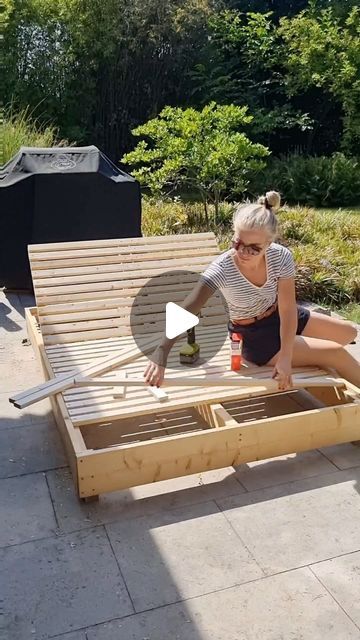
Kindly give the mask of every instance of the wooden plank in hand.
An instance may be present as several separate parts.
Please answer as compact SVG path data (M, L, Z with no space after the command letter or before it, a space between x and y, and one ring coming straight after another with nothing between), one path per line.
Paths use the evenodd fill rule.
M140 352L136 344L128 347L120 354L112 356L94 364L84 366L62 375L50 381L27 390L8 399L17 407L21 409L52 395L59 393L69 388L75 384L75 379L80 373L89 377L103 374L118 366L128 363L147 353L151 352L159 343L159 335L148 339L143 341L142 348L142 352ZM124 375L121 385L127 384L127 380Z
M278 390L278 385L277 381L271 378L267 379L247 376L246 377L229 375L230 376L199 376L177 377L164 379L162 387L186 387L190 386L207 387L222 387L226 386L247 387L260 386L272 390ZM90 378L79 375L75 377L75 386L87 386L91 387L111 386L111 387L124 385L129 386L147 386L148 384L143 378L137 377L123 377L120 375L115 379ZM294 388L301 387L322 386L342 387L346 384L343 380L330 377L321 377L305 378L293 376L293 384Z

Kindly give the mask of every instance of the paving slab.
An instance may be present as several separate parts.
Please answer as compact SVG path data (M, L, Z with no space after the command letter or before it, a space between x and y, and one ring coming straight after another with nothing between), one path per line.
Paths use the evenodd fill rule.
M9 293L5 295L3 291L0 291L0 329L5 332L10 333L15 333L23 328L25 324L25 315L24 308L19 296L15 293Z
M0 376L0 391L9 395L14 395L31 387L35 386L44 382L43 376L36 361L32 362L30 366L29 362L25 367L21 359L17 360L13 360L1 367Z
M52 636L51 640L87 640L86 636L85 631L77 631L79 632L63 634L54 636Z
M4 341L0 342L0 393L8 392L9 383L5 388L6 377L11 385L15 385L15 379L24 372L29 384L34 375L40 377L40 367L32 348L30 344L23 344L21 339L9 341L6 336Z
M75 493L73 480L69 469L61 469L47 472L47 477L50 490L59 525L61 531L68 532L98 524L131 519L148 514L203 502L213 499L244 493L245 489L236 481L233 467L221 469L131 488L127 490L101 495L97 503L84 503L79 500Z
M264 574L214 503L209 502L133 520L105 525L136 611L160 606L252 580Z
M310 568L326 588L346 612L356 625L360 628L360 552L357 552L313 565Z
M36 472L59 467L65 467L67 463L62 443L55 425L49 425L45 423L36 424L31 424L24 427L16 427L9 429L4 429L0 431L0 478L4 478Z
M302 453L297 453L280 456L267 460L256 461L241 465L236 468L236 477L245 487L249 491L272 486L283 483L324 474L329 473L336 470L336 467L325 457L318 451L315 450Z
M88 640L325 640L359 640L360 636L359 630L352 622L309 570L305 568L206 595L177 604L133 616L124 620L114 621L86 631Z
M263 569L268 574L284 571L355 551L360 550L360 468L349 471L341 471L328 475L252 492L245 496L231 497L217 502L227 518Z
M5 549L0 552L3 580L5 623L9 640L41 640L103 622L113 618L131 614L133 609L105 532L101 527L92 530L80 532L65 536L36 541Z
M52 535L56 529L56 522L45 476L41 474L31 475L0 480L0 547L17 544L27 541Z
M4 429L32 424L37 424L41 422L44 422L55 425L55 422L50 401L46 399L29 406L22 410L16 408L13 404L9 402L9 396L12 395L12 391L0 392L0 431Z
M13 353L15 348L21 349L22 343L28 338L25 321L17 319L15 322L11 317L4 314L4 306L0 301L0 315L2 310L3 312L2 316L0 319L0 341L2 345L6 345L7 354Z
M320 450L324 456L326 456L337 468L342 469L346 469L358 466L360 466L360 446L349 443L344 443L346 444L337 445L321 448ZM359 441L360 439L360 433L359 435Z

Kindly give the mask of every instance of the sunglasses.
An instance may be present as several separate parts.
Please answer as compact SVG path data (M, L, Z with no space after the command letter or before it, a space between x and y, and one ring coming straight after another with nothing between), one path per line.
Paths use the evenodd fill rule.
M241 253L252 255L254 256L259 254L263 249L264 247L260 246L256 244L247 244L249 245L244 244L241 240L233 240L232 243L232 247L237 251L241 250Z

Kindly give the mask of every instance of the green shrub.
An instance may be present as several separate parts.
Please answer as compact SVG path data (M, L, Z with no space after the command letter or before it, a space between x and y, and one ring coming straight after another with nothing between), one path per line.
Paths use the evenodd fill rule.
M28 107L18 112L17 113L11 105L4 110L2 127L2 145L0 145L0 165L3 165L15 155L21 146L45 147L58 146L67 146L68 142L64 140L59 141L57 137L57 131L55 127L51 125L45 127L41 126L37 120L33 118Z
M205 232L212 231L216 232L218 239L227 230L231 224L234 209L234 205L224 202L220 203L217 220L215 222L215 209L214 205L208 205L208 211L209 223L207 220L204 212L204 208L202 202L183 202L179 197L164 199L143 196L142 203L142 230L145 236L178 233L186 233Z
M295 203L318 207L332 206L351 206L359 203L360 195L360 159L347 157L340 153L336 153L329 157L304 157L297 155L284 156L280 158L271 158L268 162L267 167L252 178L249 188L250 192L257 194L263 193L270 188L275 188L281 192L283 199L290 203Z
M177 233L186 233L187 221L187 216L182 204L177 201L167 200L160 200L153 198L149 198L144 196L142 202L142 231L145 236L162 235Z
M298 299L309 300L335 308L351 304L355 310L360 302L360 267L358 258L360 251L360 213L337 210L321 211L304 207L282 208L279 213L280 231L278 241L291 249L297 266L296 289ZM220 224L214 224L214 209L209 207L210 226L207 225L201 203L184 203L178 198L174 200L157 200L150 198L143 198L143 235L153 235L171 233L192 233L212 230L216 235L220 249L225 250L231 246L232 232L232 217L235 204L221 203L219 211Z

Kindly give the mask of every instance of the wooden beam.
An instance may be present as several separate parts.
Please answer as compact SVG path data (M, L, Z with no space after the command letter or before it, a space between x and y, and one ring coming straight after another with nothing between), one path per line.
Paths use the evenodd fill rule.
M226 422L222 428L205 430L200 433L182 434L145 442L119 446L79 455L78 460L80 471L80 497L100 493L116 490L195 473L211 469L221 468L273 457L356 440L360 432L360 407L354 403L338 407L311 410L300 414L288 414L277 417L263 419L249 425L227 424L225 413L221 418Z
M222 410L226 411L220 403L216 403L214 404L200 404L195 407L198 412L209 426L213 428L217 428L223 425L218 418L217 412Z
M230 376L210 376L206 377L200 376L177 377L164 379L162 386L166 388L169 387L195 386L204 387L214 387L233 386L241 388L244 387L263 387L269 390L278 391L278 384L276 380L269 378L246 377L240 376L236 377ZM143 378L135 377L122 377L121 375L114 379L91 378L83 376L76 376L74 380L75 386L102 387L123 385L132 386L148 386L148 383ZM301 387L321 386L328 387L344 387L346 383L341 380L327 377L302 378L293 376L294 388Z
M70 418L64 401L61 395L50 397L51 406L59 432L67 453L67 457L72 473L76 491L79 492L78 483L78 475L76 455L82 453L87 450L80 428L74 427ZM28 334L35 353L41 365L45 379L49 378L52 374L52 370L45 351L41 334L37 329L34 312L34 308L26 308L25 312Z
M9 398L10 402L21 409L39 401L45 398L61 392L73 386L76 378L80 373L90 377L103 374L116 367L130 362L153 350L159 344L159 335L143 341L142 348L142 352L140 352L136 344L126 348L122 353L103 360L97 363L80 367L40 385L34 387ZM126 376L122 380L122 385L127 384Z

